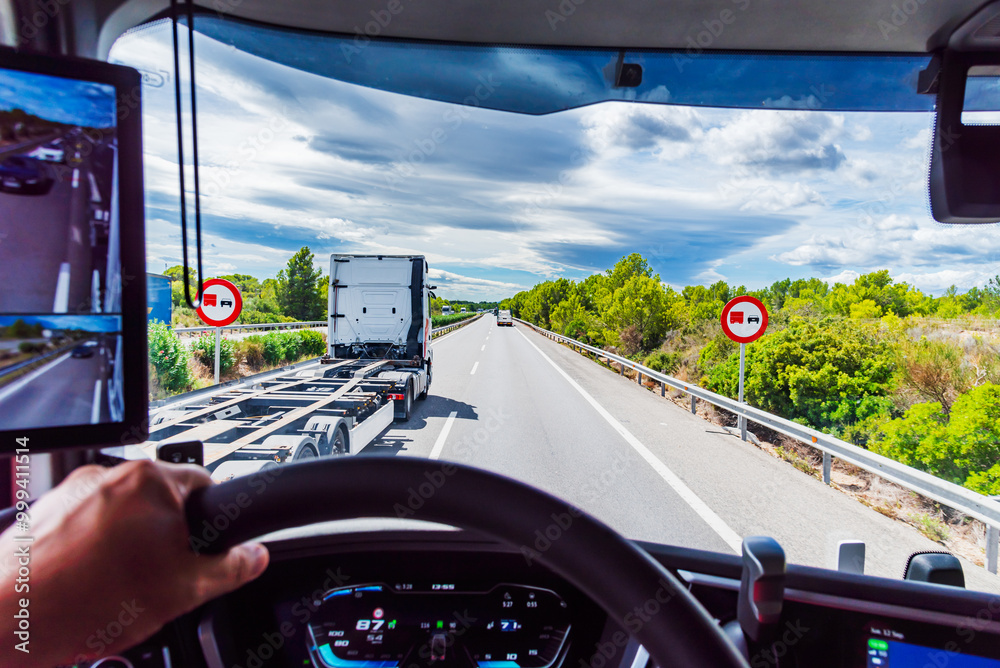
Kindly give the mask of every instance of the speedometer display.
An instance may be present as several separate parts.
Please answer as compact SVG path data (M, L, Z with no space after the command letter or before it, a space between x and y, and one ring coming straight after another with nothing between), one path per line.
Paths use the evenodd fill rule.
M481 668L551 668L561 662L567 648L570 626L568 606L554 591L523 585L501 584L487 591L462 591L449 584L436 584L425 590L415 590L406 585L368 584L329 590L310 625L310 655L316 668L410 668L430 665Z

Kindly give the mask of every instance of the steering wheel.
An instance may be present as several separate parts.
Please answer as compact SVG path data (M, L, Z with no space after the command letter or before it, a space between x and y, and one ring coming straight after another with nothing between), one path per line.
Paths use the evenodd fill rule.
M507 477L459 464L413 458L368 457L325 459L283 465L192 492L185 507L194 550L216 554L240 543L280 529L339 519L408 517L483 532L522 551L525 556L562 576L595 602L646 648L659 667L749 667L700 603L663 566L602 522L553 496ZM215 524L229 524L217 532ZM549 542L539 541L538 530Z

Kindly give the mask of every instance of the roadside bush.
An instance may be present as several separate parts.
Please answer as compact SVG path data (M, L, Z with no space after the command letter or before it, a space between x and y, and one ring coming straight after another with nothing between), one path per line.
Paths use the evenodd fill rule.
M589 336L590 327L589 323L583 319L577 318L568 323L563 330L564 335L582 342L593 345L595 341Z
M264 344L260 336L251 336L236 342L236 356L244 361L251 371L257 372L262 370L265 365Z
M281 340L276 332L271 332L267 334L260 336L263 346L263 353L266 364L273 366L280 364L284 358L284 351ZM253 339L259 337L249 337Z
M24 341L19 344L18 347L19 352L27 354L30 353L39 353L44 352L47 346L45 342L36 342Z
M327 349L327 343L325 338L321 332L314 330L300 330L299 334L301 341L301 354L311 356L320 356L326 353Z
M156 385L167 395L186 391L191 385L192 379L188 364L190 353L173 332L165 323L155 321L148 326L148 343L149 359L155 374Z
M302 338L299 332L280 332L273 335L279 338L282 355L283 360L290 363L297 361L302 355Z
M191 346L192 355L201 363L210 369L214 369L215 361L215 333L204 333L195 339ZM238 360L235 341L222 337L220 348L220 375L228 373L236 364Z
M472 317L478 314L474 313L454 313L446 315L432 315L432 328L440 327L452 324Z
M651 354L645 358L644 365L652 370L667 374L671 374L676 370L680 363L683 356L680 352L671 352L659 351Z

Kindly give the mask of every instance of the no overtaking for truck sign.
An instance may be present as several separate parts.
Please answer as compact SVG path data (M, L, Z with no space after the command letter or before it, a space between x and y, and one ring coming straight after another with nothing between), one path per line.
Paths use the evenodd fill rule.
M732 340L740 344L739 386L738 399L740 403L744 403L745 348L747 343L753 342L763 335L768 323L768 314L766 308L760 300L750 296L741 296L733 299L725 305L721 315L721 323L724 333ZM745 441L747 437L745 417L741 415L738 419L741 437Z
M210 279L203 284L201 303L196 313L207 326L222 327L233 323L241 313L242 305L241 293L233 283L223 279Z
M215 278L204 282L202 286L201 302L196 312L203 322L210 326L215 327L215 350L214 379L216 385L220 382L221 328L234 322L240 314L242 309L242 299L240 291L234 284L224 279Z
M762 302L752 296L739 296L727 303L722 312L721 322L724 333L732 340L739 343L749 343L756 340L764 334L768 323L768 313Z

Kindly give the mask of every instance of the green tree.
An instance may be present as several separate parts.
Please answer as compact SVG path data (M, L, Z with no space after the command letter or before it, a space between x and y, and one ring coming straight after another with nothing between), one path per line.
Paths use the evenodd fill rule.
M851 304L849 308L849 314L851 319L875 319L880 318L883 314L882 307L874 301L870 299L865 299L859 302Z
M171 279L171 297L173 306L178 307L186 304L184 293L184 270L182 265L176 265L165 270L163 274L167 276ZM187 272L189 279L189 287L192 300L196 297L198 286L197 282L196 269L189 267Z
M326 308L322 298L320 283L324 280L323 273L314 266L314 256L307 247L303 247L290 258L285 269L281 270L278 275L277 301L283 314L301 321L321 320Z
M614 291L607 301L607 306L603 318L607 326L618 334L619 340L624 330L633 329L637 336L642 349L650 349L659 343L666 331L668 310L667 295L658 281L642 273L631 275L622 286ZM626 354L635 354L639 350L625 350Z
M261 289L261 283L256 277L244 274L231 274L217 277L232 282L239 289L244 300L246 302L259 296Z
M988 494L1000 493L1000 386L986 383L962 395L954 402L950 413L946 413L939 402L915 404L900 418L886 423L870 447L874 451L942 478Z
M17 338L21 339L36 338L40 337L43 327L41 323L28 324L25 320L18 318L5 329L5 336L9 338Z

